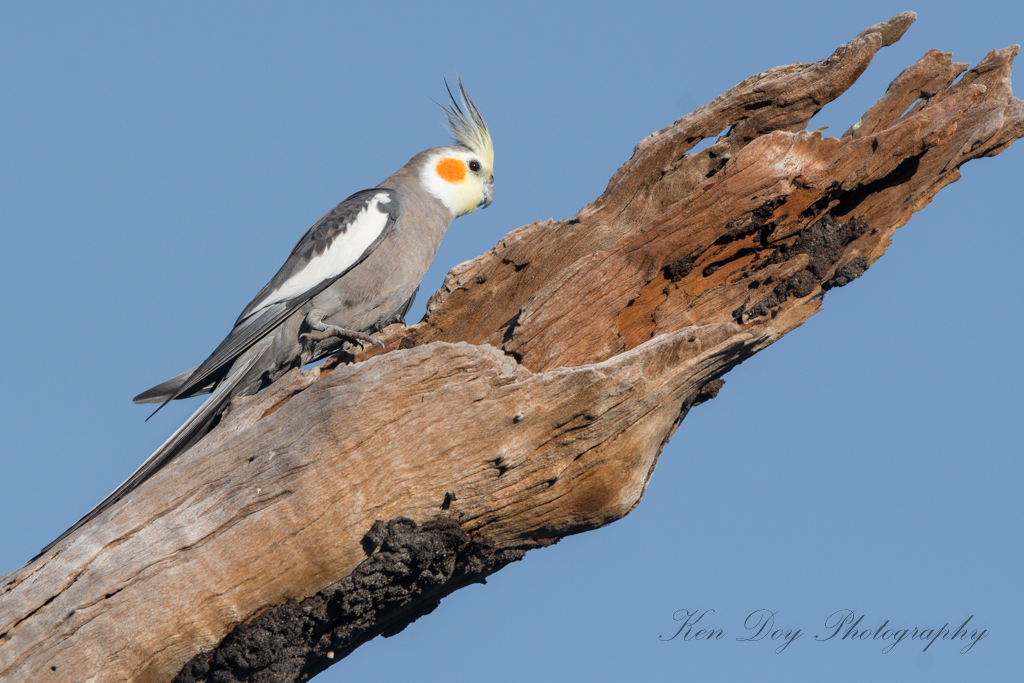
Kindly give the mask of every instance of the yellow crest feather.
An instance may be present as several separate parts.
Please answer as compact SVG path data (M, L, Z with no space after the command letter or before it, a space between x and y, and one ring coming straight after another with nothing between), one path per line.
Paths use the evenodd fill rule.
M461 97L465 112L456 100L446 81L446 87L452 102L450 109L441 105L447 116L450 129L455 139L456 144L466 148L481 156L488 166L492 166L494 154L492 142L487 125L480 111L468 94L459 77L458 82Z

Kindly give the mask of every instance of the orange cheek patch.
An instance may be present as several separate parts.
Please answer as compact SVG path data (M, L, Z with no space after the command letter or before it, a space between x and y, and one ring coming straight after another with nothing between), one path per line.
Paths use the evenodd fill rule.
M451 183L461 182L465 178L466 174L465 164L461 160L454 158L448 157L440 160L436 166L436 171L439 177Z

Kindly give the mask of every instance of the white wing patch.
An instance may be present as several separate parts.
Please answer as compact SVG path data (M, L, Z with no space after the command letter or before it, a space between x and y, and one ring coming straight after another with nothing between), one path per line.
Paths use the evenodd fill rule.
M325 280L336 278L354 264L371 244L381 235L389 219L389 213L381 209L378 205L391 203L391 198L385 193L376 194L347 226L346 232L335 239L325 252L312 258L305 267L287 280L254 307L250 316L272 304L288 300L309 290Z

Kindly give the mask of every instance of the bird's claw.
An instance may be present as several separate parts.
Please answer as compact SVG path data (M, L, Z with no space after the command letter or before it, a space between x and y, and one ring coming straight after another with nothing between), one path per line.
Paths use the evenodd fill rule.
M365 348L364 342L379 345L382 350L386 350L384 343L375 337L358 331L324 323L325 312L315 309L307 314L305 321L312 331L302 335L305 339L316 342L331 338L338 338L359 345L361 350Z

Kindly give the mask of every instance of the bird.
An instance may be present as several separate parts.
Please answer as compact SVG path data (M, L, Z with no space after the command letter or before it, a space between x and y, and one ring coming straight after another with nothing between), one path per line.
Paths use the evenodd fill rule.
M461 106L445 83L452 106L443 106L454 144L424 150L374 188L356 192L331 209L302 236L277 273L243 310L229 333L204 362L134 397L135 403L161 403L154 413L171 401L209 393L209 397L125 482L38 554L37 558L111 507L174 458L208 433L236 397L255 394L294 368L325 358L351 345L383 344L372 334L404 318L450 223L456 218L488 206L494 198L494 151L488 124L458 78Z

